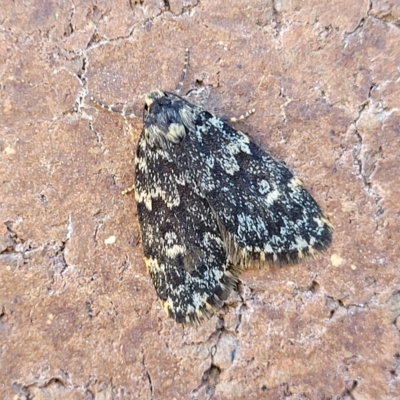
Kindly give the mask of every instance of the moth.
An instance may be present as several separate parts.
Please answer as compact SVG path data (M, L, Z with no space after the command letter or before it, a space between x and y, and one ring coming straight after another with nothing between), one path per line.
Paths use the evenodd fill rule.
M135 181L134 188L146 266L163 308L168 315L179 323L197 324L210 317L216 309L220 308L238 282L238 276L243 269L253 266L292 264L316 256L330 245L332 238L332 225L298 178L294 177L287 167L275 160L243 133L224 120L189 102L179 95L187 69L189 53L187 49L183 72L175 92L155 90L146 95L143 113L143 128L137 146L135 162ZM94 102L111 111L121 111L91 98ZM239 118L245 118L254 110Z

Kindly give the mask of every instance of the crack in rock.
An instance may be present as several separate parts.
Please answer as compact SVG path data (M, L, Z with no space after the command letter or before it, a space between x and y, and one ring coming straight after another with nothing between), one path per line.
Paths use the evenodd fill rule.
M149 384L150 396L150 400L154 400L154 390L152 381L151 376L148 370L145 361L145 357L143 353L142 358L142 360L141 365L142 363L143 372L147 379Z
M354 133L358 142L353 150L353 157L358 166L358 174L361 180L365 192L374 200L376 211L374 215L376 221L384 211L382 204L382 198L376 191L372 180L372 176L377 167L379 161L382 157L382 148L380 147L376 150L366 150L363 137L358 128L359 121L360 121L364 114L368 113L368 110L371 105L370 93L374 85L372 85L367 99L360 107L358 117L353 121Z

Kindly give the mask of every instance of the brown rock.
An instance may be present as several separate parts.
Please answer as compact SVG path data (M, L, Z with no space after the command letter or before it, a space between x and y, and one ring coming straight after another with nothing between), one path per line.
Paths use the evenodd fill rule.
M5 399L243 399L396 399L400 392L400 285L398 262L400 255L400 184L400 77L400 9L397 2L387 0L266 2L261 0L220 2L201 1L62 2L4 2L0 38L0 178L0 398ZM155 88L173 89L179 77L185 47L191 47L191 61L183 91L197 87L199 102L210 111L223 116L235 116L255 106L256 113L238 126L287 165L302 179L335 225L334 242L328 254L313 262L278 269L245 271L238 292L233 294L222 311L198 328L182 327L165 317L144 266L133 196L120 196L122 189L132 185L133 155L141 126L140 118L132 120L129 128L120 117L92 107L90 94L107 102L127 102L140 116L144 93Z

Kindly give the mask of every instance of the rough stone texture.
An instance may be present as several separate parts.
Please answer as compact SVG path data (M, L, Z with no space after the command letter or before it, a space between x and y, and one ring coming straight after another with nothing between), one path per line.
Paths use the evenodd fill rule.
M5 399L261 399L394 399L400 397L400 244L400 4L398 0L272 1L151 0L133 1L6 1L2 2L0 40L0 181L0 398ZM257 113L239 126L301 177L335 225L334 242L328 254L314 262L272 270L250 270L242 275L242 283L219 314L197 329L179 326L163 314L143 263L133 196L120 196L120 190L132 184L133 154L142 123L136 118L129 129L120 117L92 107L89 94L110 102L129 102L140 115L143 94L157 87L173 89L179 79L185 46L192 50L185 90L199 88L204 106L220 115L233 116L255 106Z

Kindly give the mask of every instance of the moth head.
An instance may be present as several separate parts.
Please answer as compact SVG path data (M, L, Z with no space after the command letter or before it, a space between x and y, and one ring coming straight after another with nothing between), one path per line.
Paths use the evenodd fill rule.
M166 96L165 93L160 90L155 90L148 93L145 96L145 111L146 109L148 110L154 102Z
M182 142L186 135L186 130L182 120L180 111L182 107L182 100L178 97L170 93L159 90L155 90L145 95L144 116L144 127L147 139L152 142L158 142L162 148L169 143L175 144L176 145Z

